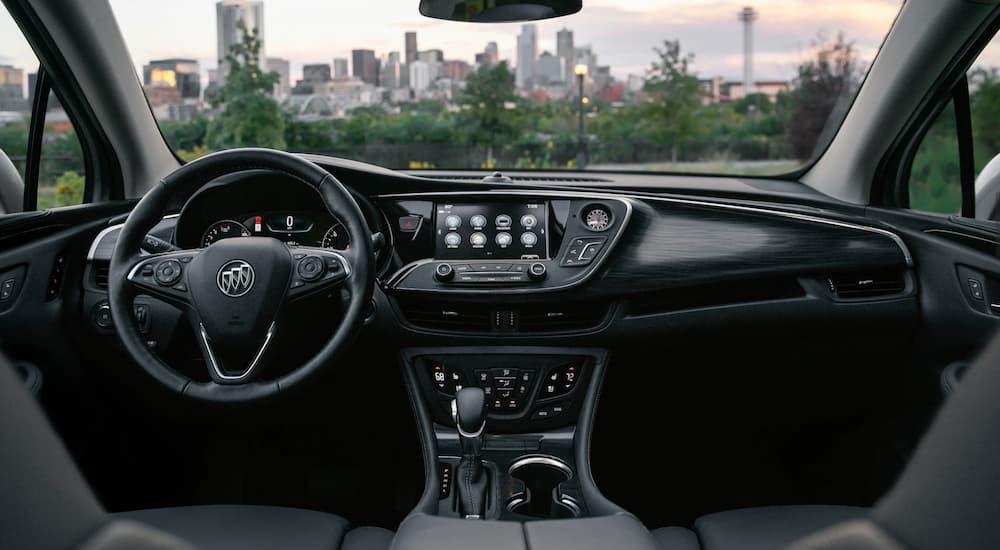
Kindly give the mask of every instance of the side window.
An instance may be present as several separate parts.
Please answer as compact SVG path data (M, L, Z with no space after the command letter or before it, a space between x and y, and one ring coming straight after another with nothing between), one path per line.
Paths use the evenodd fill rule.
M909 206L913 209L931 212L957 214L961 212L962 198L959 144L956 121L954 101L951 101L937 117L919 145L912 163L909 181Z
M1000 195L1000 40L994 38L971 65L965 79L953 93L950 101L938 115L920 141L910 166L907 192L910 208L930 212L968 216L973 211L977 219L999 221L1000 217L998 202ZM963 178L966 184L965 200L963 200Z
M21 31L7 11L0 8L0 154L0 214L81 204L84 200L86 185L85 164L81 145L69 116L52 90L36 111L32 109L38 81L39 62ZM38 126L42 131L36 147L32 147L30 138L32 126ZM25 189L37 191L37 201L24 205Z

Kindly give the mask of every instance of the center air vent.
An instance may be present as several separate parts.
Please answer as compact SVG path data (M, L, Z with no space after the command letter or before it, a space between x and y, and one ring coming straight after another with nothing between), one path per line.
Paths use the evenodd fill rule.
M608 316L609 303L593 303L550 305L524 305L514 308L507 305L453 303L424 299L400 298L399 303L402 314L409 323L417 327L452 332L481 333L552 333L586 331L600 326Z
M836 297L843 299L858 299L884 297L902 293L906 288L906 282L903 273L896 271L876 271L834 275L826 279L830 290Z

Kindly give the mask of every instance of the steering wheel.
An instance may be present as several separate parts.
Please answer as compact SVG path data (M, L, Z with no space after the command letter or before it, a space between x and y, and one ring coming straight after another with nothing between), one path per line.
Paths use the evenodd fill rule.
M373 293L375 265L371 234L361 210L349 192L335 177L311 162L287 153L265 149L235 149L209 155L190 162L163 179L138 202L121 229L111 260L109 275L109 303L116 330L130 356L156 380L178 393L198 399L219 402L245 402L269 397L300 383L325 368L331 367L353 340L363 324L365 311ZM352 237L350 251L335 251L319 247L291 246L270 237L250 237L222 240L209 247L142 256L139 249L144 238L179 198L185 198L218 177L237 172L260 169L273 170L314 187L330 213L342 222ZM282 307L291 301L327 294L330 290L347 290L348 297L342 320L320 351L309 361L277 379L265 381L256 377L264 363L281 359L268 354L270 345L280 330ZM196 381L169 367L146 346L132 311L134 298L140 293L154 296L181 307L190 322L210 376L210 382Z

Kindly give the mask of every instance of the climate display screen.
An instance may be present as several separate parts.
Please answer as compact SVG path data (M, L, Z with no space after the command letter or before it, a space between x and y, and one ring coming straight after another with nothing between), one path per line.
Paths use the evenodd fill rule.
M475 260L480 259L522 259L547 258L548 229L547 224L547 204L543 200L521 203L505 203L457 204L440 203L436 205L435 247L437 259Z

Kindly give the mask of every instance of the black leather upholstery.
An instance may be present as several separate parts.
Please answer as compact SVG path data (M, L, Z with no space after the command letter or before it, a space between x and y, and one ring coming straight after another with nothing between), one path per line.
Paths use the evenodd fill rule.
M524 523L524 536L527 548L534 550L559 550L563 549L592 550L618 549L625 550L656 550L657 546L653 536L633 515L623 513L609 516L578 519L553 520L529 522Z
M0 355L0 512L0 549L65 550L71 548L86 550L165 550L264 549L335 550L342 547L351 550L388 550L393 533L383 529L363 528L347 536L347 520L331 514L290 508L228 505L167 508L108 515L94 495L39 407L4 358Z
M696 534L691 530L681 527L666 527L653 530L652 534L659 550L700 550L701 548Z
M997 337L969 369L932 424L894 488L877 504L872 516L873 520L907 547L914 549L965 548L1000 548L1000 400L1000 337Z
M121 513L116 517L129 519L149 525L180 537L205 550L259 550L287 548L301 550L333 550L339 548L348 527L346 519L331 514L290 508L261 506L209 505L144 510Z
M106 518L102 508L42 412L4 359L0 356L0 511L0 548L27 548L42 550L67 548L80 543L103 524Z
M371 527L360 527L352 530L347 533L341 546L342 550L389 550L392 544L394 532L383 528Z

